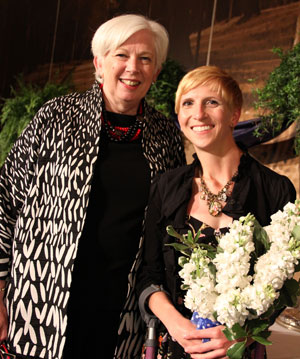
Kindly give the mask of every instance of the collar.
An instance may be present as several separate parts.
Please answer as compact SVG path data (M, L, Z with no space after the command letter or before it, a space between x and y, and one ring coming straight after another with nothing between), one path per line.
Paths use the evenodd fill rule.
M197 156L194 156L194 159L192 163L176 170L169 175L167 173L167 185L163 190L164 193L162 202L164 207L164 212L167 217L174 217L174 224L179 228L184 227L187 210L187 207L192 194L192 184L196 169L202 165ZM223 213L235 219L239 218L245 214L245 203L247 199L250 188L251 166L253 159L247 152L244 152L241 158L238 170L239 171L232 194L223 209Z

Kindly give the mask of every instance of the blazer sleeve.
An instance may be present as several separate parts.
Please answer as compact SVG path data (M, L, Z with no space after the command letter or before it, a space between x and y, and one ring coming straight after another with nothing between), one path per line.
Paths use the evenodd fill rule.
M5 279L8 273L12 246L17 219L26 197L27 192L30 191L30 185L34 171L34 167L38 153L41 134L43 111L40 110L31 122L25 129L15 143L8 155L0 171L0 279Z
M294 186L290 180L285 176L280 175L279 180L277 176L277 180L275 183L275 180L269 182L268 187L269 185L269 191L271 188L270 199L269 197L270 203L273 203L272 214L278 211L278 210L282 210L285 205L289 202L294 203L296 199L296 191Z
M165 282L164 275L164 264L162 247L163 245L163 234L159 223L161 218L161 198L158 186L159 178L159 174L154 180L150 189L149 202L145 219L145 225L144 240L142 256L142 262L138 272L138 276L136 289L138 296L143 292L143 290L153 284L156 285L160 285L164 286Z

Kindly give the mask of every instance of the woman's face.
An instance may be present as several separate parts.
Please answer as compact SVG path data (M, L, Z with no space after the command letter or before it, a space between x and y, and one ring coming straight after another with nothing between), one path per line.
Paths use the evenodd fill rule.
M229 107L218 93L212 90L207 86L199 86L182 95L179 108L178 119L182 130L184 134L191 142L194 146L196 150L203 150L215 153L220 151L233 143L232 129L238 122L240 114L240 110L231 111Z
M96 70L103 80L103 90L105 103L107 110L119 113L132 114L136 114L140 101L146 94L151 85L152 81L155 81L159 73L156 69L156 58L154 41L151 32L147 30L141 30L134 34L118 48L109 52L102 58L95 57L94 62Z

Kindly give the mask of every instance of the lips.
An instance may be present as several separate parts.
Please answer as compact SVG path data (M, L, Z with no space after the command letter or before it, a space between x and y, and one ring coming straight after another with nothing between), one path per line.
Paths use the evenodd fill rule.
M202 126L193 126L192 129L194 132L198 132L198 133L210 130L215 126L211 125L204 125Z
M138 81L132 80L120 79L120 81L126 85L131 86L137 86L141 83Z

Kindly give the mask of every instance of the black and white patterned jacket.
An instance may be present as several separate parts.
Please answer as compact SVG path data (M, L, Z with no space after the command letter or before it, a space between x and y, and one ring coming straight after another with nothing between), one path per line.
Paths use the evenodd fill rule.
M66 308L69 296L73 265L76 255L79 239L83 230L93 174L93 170L98 154L101 127L102 93L96 82L91 89L82 94L76 93L51 100L42 107L15 144L1 170L0 183L0 279L6 278L8 282L6 300L9 319L8 345L16 352L25 356L52 359L61 359L65 339L64 335L67 323ZM152 179L157 174L185 163L180 133L174 124L145 103L142 145L144 154L150 166ZM122 346L127 348L122 357L131 358L136 356L127 353L134 335L126 333ZM125 321L132 306L128 304L124 315ZM132 301L132 290L128 296Z

